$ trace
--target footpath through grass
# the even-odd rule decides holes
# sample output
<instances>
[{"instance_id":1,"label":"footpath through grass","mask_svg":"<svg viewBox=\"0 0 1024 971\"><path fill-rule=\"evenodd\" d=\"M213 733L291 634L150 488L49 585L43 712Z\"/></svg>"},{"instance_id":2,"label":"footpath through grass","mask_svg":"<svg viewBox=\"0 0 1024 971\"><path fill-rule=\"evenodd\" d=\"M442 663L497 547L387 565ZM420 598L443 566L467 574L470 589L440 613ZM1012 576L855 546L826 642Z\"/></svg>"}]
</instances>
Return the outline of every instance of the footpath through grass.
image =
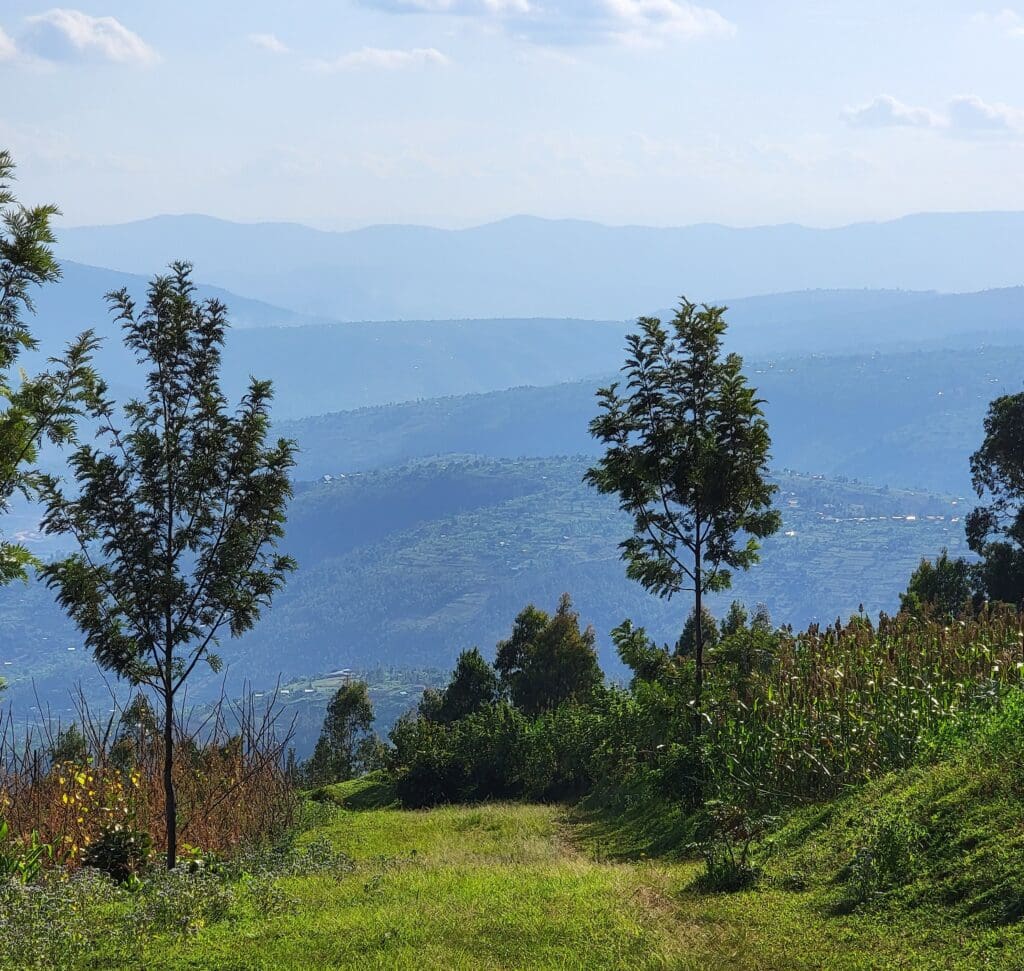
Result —
<instances>
[{"instance_id":1,"label":"footpath through grass","mask_svg":"<svg viewBox=\"0 0 1024 971\"><path fill-rule=\"evenodd\" d=\"M969 933L926 911L894 920L892 914L840 915L830 906L827 888L783 889L771 886L732 895L701 895L688 888L699 868L696 864L603 857L599 830L573 825L559 807L503 804L410 811L374 805L374 790L358 784L331 788L325 793L338 808L303 838L327 838L357 862L351 873L287 877L280 885L295 902L288 912L267 918L244 915L204 928L191 940L157 939L146 949L149 968L286 969L571 969L746 969L1015 968L1008 941L992 930Z\"/></svg>"}]
</instances>

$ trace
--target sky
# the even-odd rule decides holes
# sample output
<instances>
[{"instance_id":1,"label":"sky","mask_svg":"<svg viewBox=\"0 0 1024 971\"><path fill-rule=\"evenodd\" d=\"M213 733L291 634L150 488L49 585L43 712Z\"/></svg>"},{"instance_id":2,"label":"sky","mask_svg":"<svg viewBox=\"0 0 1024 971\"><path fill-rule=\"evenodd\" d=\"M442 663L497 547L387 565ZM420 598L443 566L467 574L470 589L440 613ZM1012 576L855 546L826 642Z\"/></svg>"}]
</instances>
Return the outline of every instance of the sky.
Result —
<instances>
[{"instance_id":1,"label":"sky","mask_svg":"<svg viewBox=\"0 0 1024 971\"><path fill-rule=\"evenodd\" d=\"M162 213L199 212L239 221L287 220L334 230L386 222L466 227L518 214L652 225L716 222L739 226L792 222L825 227L922 211L1024 209L1024 0L1016 8L955 0L771 0L465 0L182 0L172 3L111 1L70 9L6 0L0 6L0 145L15 153L22 199L57 202L67 225L123 222Z\"/></svg>"}]
</instances>

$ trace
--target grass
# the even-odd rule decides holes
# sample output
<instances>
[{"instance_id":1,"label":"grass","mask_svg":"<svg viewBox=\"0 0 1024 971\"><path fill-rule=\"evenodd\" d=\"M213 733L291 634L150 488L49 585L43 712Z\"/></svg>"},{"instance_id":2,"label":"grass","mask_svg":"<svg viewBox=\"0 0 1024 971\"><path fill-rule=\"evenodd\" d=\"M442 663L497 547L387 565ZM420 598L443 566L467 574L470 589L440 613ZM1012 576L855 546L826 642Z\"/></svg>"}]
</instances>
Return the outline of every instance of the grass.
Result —
<instances>
[{"instance_id":1,"label":"grass","mask_svg":"<svg viewBox=\"0 0 1024 971\"><path fill-rule=\"evenodd\" d=\"M1002 869L989 852L1012 817L1020 834L1021 811L1007 800L991 824L967 811L970 801L985 801L964 773L942 765L935 771L916 770L872 784L848 799L793 815L777 836L778 848L759 887L736 894L699 894L692 886L701 866L692 862L645 858L637 839L567 817L564 808L538 805L494 804L406 812L390 805L390 793L379 777L324 789L319 798L338 807L303 839L326 838L356 861L355 870L338 878L323 875L288 878L281 884L296 903L289 913L264 919L240 913L188 940L156 939L147 949L148 968L287 969L582 969L738 969L1015 968L1024 965L1024 937L1016 926L1002 924L968 892L957 908L944 897L960 863L968 863L982 897L985 884L1008 889L1020 858L1019 835L1002 848ZM918 816L929 805L947 822L935 832L951 845L925 853L905 881L850 913L840 908L850 858L871 833L879 813L899 809ZM968 843L954 838L958 826Z\"/></svg>"},{"instance_id":2,"label":"grass","mask_svg":"<svg viewBox=\"0 0 1024 971\"><path fill-rule=\"evenodd\" d=\"M152 925L116 923L132 904L124 896L85 902L77 922L60 914L86 900L81 896L39 898L53 916L37 923L43 945L47 934L80 926L94 944L77 947L78 961L41 961L33 966L269 971L351 969L467 971L507 969L778 971L785 969L1016 969L1024 966L1024 897L1020 877L1024 860L1024 694L1018 693L975 727L937 740L943 756L936 764L891 773L829 802L806 806L788 815L759 856L763 874L757 886L733 894L700 892L701 866L678 854L690 837L682 814L650 799L619 815L547 805L498 803L415 811L398 809L387 778L379 774L309 793L310 826L299 839L313 853L327 844L344 855L337 866L304 865L253 873L228 886L214 881L194 893L226 893L225 909L216 918L192 920L189 933L153 933ZM107 942L115 926L128 929L129 942ZM113 953L133 955L118 965Z\"/></svg>"}]
</instances>

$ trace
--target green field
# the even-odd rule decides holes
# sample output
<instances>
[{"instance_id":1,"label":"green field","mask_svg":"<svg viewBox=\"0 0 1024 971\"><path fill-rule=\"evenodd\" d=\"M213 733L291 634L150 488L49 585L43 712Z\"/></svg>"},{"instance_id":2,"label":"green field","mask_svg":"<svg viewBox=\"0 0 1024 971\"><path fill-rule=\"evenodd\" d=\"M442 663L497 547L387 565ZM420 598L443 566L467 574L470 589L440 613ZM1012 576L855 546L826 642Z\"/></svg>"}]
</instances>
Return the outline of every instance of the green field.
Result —
<instances>
[{"instance_id":1,"label":"green field","mask_svg":"<svg viewBox=\"0 0 1024 971\"><path fill-rule=\"evenodd\" d=\"M560 806L498 804L408 812L382 804L373 786L357 782L326 790L335 806L302 839L308 842L325 837L354 859L354 869L340 876L313 875L288 878L281 885L293 902L287 913L270 917L247 916L245 909L189 938L155 938L144 948L147 968L274 969L573 969L1010 968L1019 967L1021 932L963 919L953 924L954 912L904 904L843 915L836 907L831 867L843 854L837 839L854 837L871 800L893 800L894 783L855 796L833 828L819 825L819 838L808 838L808 815L797 818L800 849L783 851L758 889L734 894L700 894L691 885L702 867L692 862L608 854L617 841L611 831ZM788 868L800 863L813 865L817 877L797 889ZM922 781L909 779L908 793Z\"/></svg>"}]
</instances>

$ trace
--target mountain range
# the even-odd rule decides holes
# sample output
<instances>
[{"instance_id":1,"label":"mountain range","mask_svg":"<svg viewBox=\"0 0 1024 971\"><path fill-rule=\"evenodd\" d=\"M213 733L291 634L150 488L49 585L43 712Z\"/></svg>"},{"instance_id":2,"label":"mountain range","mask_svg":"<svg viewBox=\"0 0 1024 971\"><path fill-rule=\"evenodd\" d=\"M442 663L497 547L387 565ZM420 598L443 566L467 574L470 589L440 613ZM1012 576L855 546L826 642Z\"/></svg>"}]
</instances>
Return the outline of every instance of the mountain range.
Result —
<instances>
[{"instance_id":1,"label":"mountain range","mask_svg":"<svg viewBox=\"0 0 1024 971\"><path fill-rule=\"evenodd\" d=\"M526 385L538 386L614 374L620 366L629 323L609 317L599 319L529 318L340 322L327 321L239 295L208 284L199 285L199 296L214 296L227 303L233 324L224 356L225 383L232 397L241 393L251 374L273 379L276 390L275 416L283 420L396 402L500 390ZM861 290L807 291L738 299L729 307L727 345L754 363L794 356L908 352L937 348L977 349L980 345L1024 345L1024 286L962 294ZM110 318L102 295L123 286L139 301L145 296L146 277L66 262L63 280L40 291L33 328L41 336L41 355L53 353L84 327L93 327L105 340L97 362L120 397L138 391L141 376Z\"/></svg>"},{"instance_id":2,"label":"mountain range","mask_svg":"<svg viewBox=\"0 0 1024 971\"><path fill-rule=\"evenodd\" d=\"M818 288L895 288L957 292L1014 286L1024 283L1019 254L1024 252L1024 212L920 213L892 221L823 229L789 225L737 228L708 224L674 228L602 225L588 222L517 217L460 231L411 226L377 226L346 232L326 232L295 224L268 223L240 224L197 215L160 216L128 224L61 229L59 251L62 258L147 275L176 259L192 259L200 279L293 311L341 320L512 317L567 317L627 319L673 304L682 293L699 300L729 301L752 295Z\"/></svg>"}]
</instances>

